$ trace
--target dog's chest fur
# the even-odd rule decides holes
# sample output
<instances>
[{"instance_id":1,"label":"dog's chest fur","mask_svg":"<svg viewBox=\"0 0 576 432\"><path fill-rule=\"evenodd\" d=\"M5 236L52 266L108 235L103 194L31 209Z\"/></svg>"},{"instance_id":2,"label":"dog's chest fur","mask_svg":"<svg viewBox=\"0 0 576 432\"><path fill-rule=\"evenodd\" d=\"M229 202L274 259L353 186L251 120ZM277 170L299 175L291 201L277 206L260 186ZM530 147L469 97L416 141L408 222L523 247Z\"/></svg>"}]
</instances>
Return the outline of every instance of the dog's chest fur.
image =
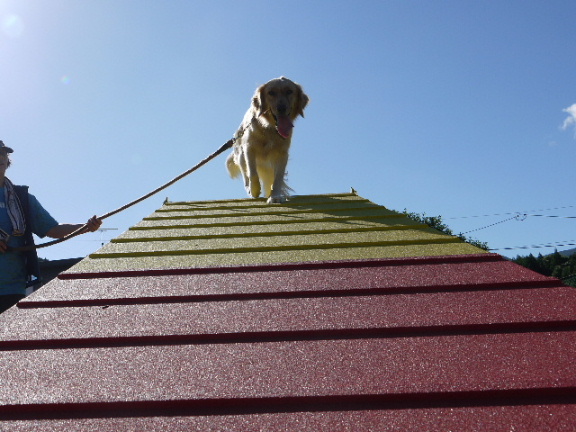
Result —
<instances>
[{"instance_id":1,"label":"dog's chest fur","mask_svg":"<svg viewBox=\"0 0 576 432\"><path fill-rule=\"evenodd\" d=\"M285 154L289 149L291 142L291 137L287 138L281 137L277 132L274 125L270 123L267 119L263 122L260 120L253 119L242 137L242 142L245 146L249 145L255 147L256 153L259 157L264 157L273 156L276 154Z\"/></svg>"}]
</instances>

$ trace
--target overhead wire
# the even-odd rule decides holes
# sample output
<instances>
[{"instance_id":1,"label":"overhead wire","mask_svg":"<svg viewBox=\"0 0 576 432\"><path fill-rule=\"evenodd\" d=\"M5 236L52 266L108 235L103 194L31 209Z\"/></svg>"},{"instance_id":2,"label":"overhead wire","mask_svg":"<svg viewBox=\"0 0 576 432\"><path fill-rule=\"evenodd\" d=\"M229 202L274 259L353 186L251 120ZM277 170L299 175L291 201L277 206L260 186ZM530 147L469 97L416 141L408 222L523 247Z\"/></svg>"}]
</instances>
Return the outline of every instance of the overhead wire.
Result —
<instances>
[{"instance_id":1,"label":"overhead wire","mask_svg":"<svg viewBox=\"0 0 576 432\"><path fill-rule=\"evenodd\" d=\"M554 247L576 246L576 240L566 240L568 241L563 241L546 243L534 245L517 246L511 247L493 248L488 249L492 251L504 250L527 249L549 248Z\"/></svg>"},{"instance_id":2,"label":"overhead wire","mask_svg":"<svg viewBox=\"0 0 576 432\"><path fill-rule=\"evenodd\" d=\"M526 215L515 215L514 217L508 218L482 227L471 230L461 233L462 235L465 234L482 230L500 224L507 222L511 220L524 220Z\"/></svg>"},{"instance_id":3,"label":"overhead wire","mask_svg":"<svg viewBox=\"0 0 576 432\"><path fill-rule=\"evenodd\" d=\"M481 215L463 216L449 217L445 219L457 219L478 218L485 217L500 216L504 216L514 214L528 214L538 212L557 210L572 208L576 208L575 204L570 206L565 206L542 209L530 210L500 213L489 214Z\"/></svg>"},{"instance_id":4,"label":"overhead wire","mask_svg":"<svg viewBox=\"0 0 576 432\"><path fill-rule=\"evenodd\" d=\"M483 230L512 220L523 221L530 217L542 217L551 218L572 219L576 219L576 216L549 215L532 213L537 212L574 208L576 207L576 206L564 206L559 207L521 212L511 212L469 216L451 217L446 219L460 219L475 218L499 216L510 215L515 215L513 216L494 223L460 233L462 235ZM496 248L490 248L491 251L506 250L543 248L554 247L576 246L576 239L567 241L553 242L544 244Z\"/></svg>"},{"instance_id":5,"label":"overhead wire","mask_svg":"<svg viewBox=\"0 0 576 432\"><path fill-rule=\"evenodd\" d=\"M552 215L548 215L532 214L528 214L525 216L536 217L540 217L557 218L576 219L576 216L568 216Z\"/></svg>"}]
</instances>

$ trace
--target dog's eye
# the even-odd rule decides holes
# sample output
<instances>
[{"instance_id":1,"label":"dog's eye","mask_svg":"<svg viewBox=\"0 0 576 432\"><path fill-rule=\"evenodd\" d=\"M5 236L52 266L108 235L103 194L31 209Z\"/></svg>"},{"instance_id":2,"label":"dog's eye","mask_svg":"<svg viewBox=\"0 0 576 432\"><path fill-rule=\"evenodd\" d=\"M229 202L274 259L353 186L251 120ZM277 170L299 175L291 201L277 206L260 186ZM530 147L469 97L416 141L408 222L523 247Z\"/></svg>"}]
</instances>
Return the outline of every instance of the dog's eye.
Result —
<instances>
[{"instance_id":1,"label":"dog's eye","mask_svg":"<svg viewBox=\"0 0 576 432\"><path fill-rule=\"evenodd\" d=\"M289 89L285 91L286 96L287 95L290 95L294 92L290 89Z\"/></svg>"},{"instance_id":2,"label":"dog's eye","mask_svg":"<svg viewBox=\"0 0 576 432\"><path fill-rule=\"evenodd\" d=\"M271 89L268 93L268 95L272 96L272 97L276 96L276 91L272 90Z\"/></svg>"}]
</instances>

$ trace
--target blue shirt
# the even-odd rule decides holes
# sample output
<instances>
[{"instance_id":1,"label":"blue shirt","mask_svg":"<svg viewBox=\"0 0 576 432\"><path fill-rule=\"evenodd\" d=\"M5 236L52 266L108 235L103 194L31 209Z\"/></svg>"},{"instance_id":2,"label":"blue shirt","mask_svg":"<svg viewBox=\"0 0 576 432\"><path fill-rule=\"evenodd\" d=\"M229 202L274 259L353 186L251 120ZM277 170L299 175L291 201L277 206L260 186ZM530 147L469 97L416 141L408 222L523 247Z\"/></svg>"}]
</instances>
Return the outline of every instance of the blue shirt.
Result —
<instances>
[{"instance_id":1,"label":"blue shirt","mask_svg":"<svg viewBox=\"0 0 576 432\"><path fill-rule=\"evenodd\" d=\"M0 295L20 294L24 296L26 288L26 273L24 261L22 254L18 252L9 252L5 253L0 253ZM31 219L25 222L30 225L32 232L42 239L50 229L58 225L58 222L45 210L34 196L29 194L29 203ZM0 190L0 228L10 234L14 231L7 212L5 198L5 189L3 186ZM9 247L19 247L24 245L24 236L11 236L8 243Z\"/></svg>"}]
</instances>

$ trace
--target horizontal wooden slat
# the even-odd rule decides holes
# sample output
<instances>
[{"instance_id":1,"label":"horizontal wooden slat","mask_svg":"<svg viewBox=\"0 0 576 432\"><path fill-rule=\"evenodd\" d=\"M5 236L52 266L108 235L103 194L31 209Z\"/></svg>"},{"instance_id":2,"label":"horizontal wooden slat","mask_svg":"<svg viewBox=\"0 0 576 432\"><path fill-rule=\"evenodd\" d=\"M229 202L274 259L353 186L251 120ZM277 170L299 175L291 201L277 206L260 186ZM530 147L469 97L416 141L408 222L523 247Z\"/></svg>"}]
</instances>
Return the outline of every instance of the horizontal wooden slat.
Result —
<instances>
[{"instance_id":1,"label":"horizontal wooden slat","mask_svg":"<svg viewBox=\"0 0 576 432\"><path fill-rule=\"evenodd\" d=\"M98 414L92 411L92 417L68 420L65 413L60 411L64 419L52 420L14 421L3 421L2 425L11 432L52 432L56 430L65 430L81 432L113 432L133 430L162 431L170 430L187 431L340 431L352 432L359 431L495 431L510 432L512 424L516 431L536 431L573 432L576 421L576 412L573 405L552 404L464 407L457 407L396 409L345 410L341 405L331 410L249 414L217 415L201 415L193 416L184 414L172 416L160 415L149 417L137 418L130 416L123 418L117 413L106 418L97 418Z\"/></svg>"},{"instance_id":2,"label":"horizontal wooden slat","mask_svg":"<svg viewBox=\"0 0 576 432\"><path fill-rule=\"evenodd\" d=\"M477 254L483 252L469 244L461 242L443 242L442 244L426 243L406 244L385 246L333 248L315 249L307 249L248 251L244 253L231 253L227 250L220 250L210 254L192 254L180 253L170 256L162 255L145 257L121 257L90 259L86 259L70 269L71 272L96 272L167 269L202 268L237 266L246 266L344 260L359 260L363 259L429 257L455 255Z\"/></svg>"},{"instance_id":3,"label":"horizontal wooden slat","mask_svg":"<svg viewBox=\"0 0 576 432\"><path fill-rule=\"evenodd\" d=\"M4 382L0 389L0 405L25 404L176 400L221 400L225 399L381 395L403 397L422 393L474 392L575 388L576 378L573 372L576 349L576 332L534 333L355 340L345 340L180 346L12 351L0 352L0 372Z\"/></svg>"},{"instance_id":4,"label":"horizontal wooden slat","mask_svg":"<svg viewBox=\"0 0 576 432\"><path fill-rule=\"evenodd\" d=\"M383 246L394 246L400 244L422 244L455 243L462 242L458 238L428 231L414 230L405 230L356 232L299 234L275 236L223 237L194 238L191 240L147 241L124 243L112 243L105 246L95 253L91 254L91 258L107 257L121 255L150 255L168 253L181 254L226 253L257 251L266 251L335 248Z\"/></svg>"},{"instance_id":5,"label":"horizontal wooden slat","mask_svg":"<svg viewBox=\"0 0 576 432\"><path fill-rule=\"evenodd\" d=\"M162 208L196 208L201 209L224 208L237 208L270 207L265 198L245 198L243 199L207 200L203 201L167 201ZM367 200L354 193L337 193L335 194L299 195L295 195L291 196L288 203L299 205L301 204L314 205L325 203L338 202L366 202ZM286 205L286 202L281 205Z\"/></svg>"},{"instance_id":6,"label":"horizontal wooden slat","mask_svg":"<svg viewBox=\"0 0 576 432\"><path fill-rule=\"evenodd\" d=\"M182 216L191 216L191 214L220 216L223 215L239 215L243 213L247 214L256 215L292 214L329 213L337 213L342 212L349 213L353 213L364 210L374 210L379 209L381 214L392 215L396 213L375 204L367 200L359 200L349 201L333 200L331 201L300 203L292 201L273 206L266 204L261 205L231 206L211 206L204 207L180 205L181 206L164 206L156 211L153 215L146 219L177 217Z\"/></svg>"},{"instance_id":7,"label":"horizontal wooden slat","mask_svg":"<svg viewBox=\"0 0 576 432\"><path fill-rule=\"evenodd\" d=\"M331 213L321 212L293 213L285 212L281 212L259 214L226 212L218 215L206 215L201 213L195 214L195 213L178 216L152 216L145 218L133 228L138 229L167 225L188 225L201 226L271 224L282 224L298 222L342 222L358 220L362 220L399 219L399 214L383 210L375 207L376 208L346 212L335 212Z\"/></svg>"},{"instance_id":8,"label":"horizontal wooden slat","mask_svg":"<svg viewBox=\"0 0 576 432\"><path fill-rule=\"evenodd\" d=\"M364 261L301 263L284 265L205 268L197 269L191 268L175 269L173 274L159 275L149 268L138 272L121 273L117 267L111 273L86 273L78 272L80 266L76 266L59 277L63 280L55 280L22 302L33 299L44 300L103 299L133 297L201 295L227 295L260 293L323 292L333 295L339 291L353 293L365 289L403 290L414 291L437 290L463 290L530 286L553 286L559 284L557 279L549 278L507 261L494 254L480 254L464 256L424 257L405 259L385 259Z\"/></svg>"},{"instance_id":9,"label":"horizontal wooden slat","mask_svg":"<svg viewBox=\"0 0 576 432\"><path fill-rule=\"evenodd\" d=\"M428 226L415 223L411 224L407 221L385 224L362 220L345 223L318 223L312 222L285 224L262 224L242 226L238 225L214 226L208 227L167 225L161 228L157 227L148 229L131 229L111 241L113 243L121 243L152 240L161 241L168 239L181 239L185 238L192 239L200 238L202 239L235 237L281 236L312 234L348 233L353 231L360 232L386 231L414 229L431 231Z\"/></svg>"},{"instance_id":10,"label":"horizontal wooden slat","mask_svg":"<svg viewBox=\"0 0 576 432\"><path fill-rule=\"evenodd\" d=\"M114 306L73 307L73 303L65 310L58 308L22 308L0 330L0 349L15 349L21 345L5 343L9 341L43 341L42 346L49 346L54 340L75 339L77 345L90 345L90 338L100 339L96 344L122 344L114 338L161 337L152 343L161 344L164 336L189 335L188 342L219 341L218 335L229 335L225 340L255 340L313 338L371 338L378 335L399 336L409 334L447 334L475 332L510 332L576 328L576 297L569 287L488 291L477 291L334 297L195 302L180 298L171 303L166 298L156 297L143 304L137 302ZM34 344L22 344L22 348L30 349ZM206 336L194 339L195 335ZM124 343L139 343L135 340ZM27 303L35 302L32 297Z\"/></svg>"}]
</instances>

